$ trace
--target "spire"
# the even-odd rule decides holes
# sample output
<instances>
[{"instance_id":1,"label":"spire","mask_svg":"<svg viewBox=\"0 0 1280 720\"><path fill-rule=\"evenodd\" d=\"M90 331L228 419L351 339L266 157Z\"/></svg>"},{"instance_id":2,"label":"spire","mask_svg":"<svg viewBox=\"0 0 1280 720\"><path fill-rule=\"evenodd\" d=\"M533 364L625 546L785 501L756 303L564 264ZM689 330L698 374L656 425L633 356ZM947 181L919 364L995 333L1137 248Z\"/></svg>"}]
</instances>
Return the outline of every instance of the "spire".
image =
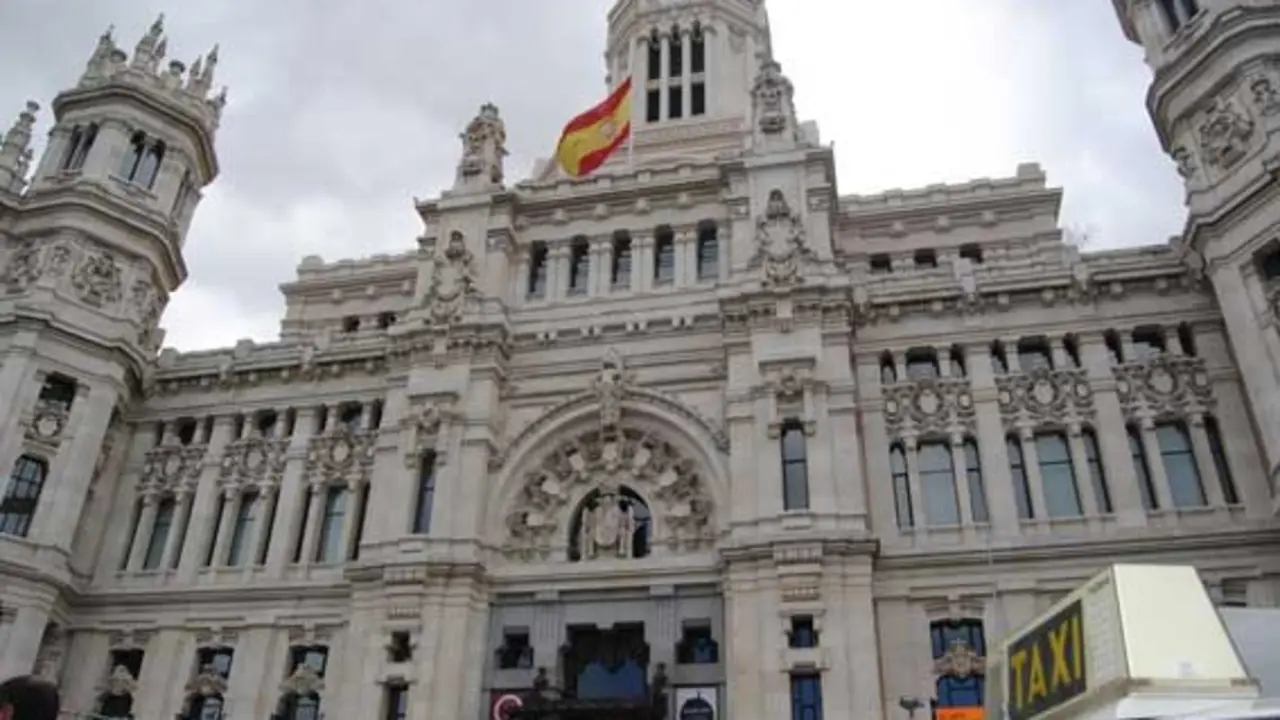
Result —
<instances>
[{"instance_id":1,"label":"spire","mask_svg":"<svg viewBox=\"0 0 1280 720\"><path fill-rule=\"evenodd\" d=\"M15 193L20 192L25 185L25 176L32 154L29 147L36 116L40 106L33 101L29 101L0 144L0 189Z\"/></svg>"},{"instance_id":2,"label":"spire","mask_svg":"<svg viewBox=\"0 0 1280 720\"><path fill-rule=\"evenodd\" d=\"M88 61L84 72L81 78L82 83L88 81L100 79L105 76L113 54L116 49L113 37L114 26L110 25L99 38L96 46Z\"/></svg>"},{"instance_id":3,"label":"spire","mask_svg":"<svg viewBox=\"0 0 1280 720\"><path fill-rule=\"evenodd\" d=\"M164 27L164 15L161 13L144 36L137 43L132 61L132 67L144 70L151 73L155 72L159 61L166 49L162 36Z\"/></svg>"},{"instance_id":4,"label":"spire","mask_svg":"<svg viewBox=\"0 0 1280 720\"><path fill-rule=\"evenodd\" d=\"M189 82L187 87L188 91L202 98L207 95L213 84L215 70L217 66L219 57L219 46L215 45L205 58L196 61L192 67Z\"/></svg>"}]
</instances>

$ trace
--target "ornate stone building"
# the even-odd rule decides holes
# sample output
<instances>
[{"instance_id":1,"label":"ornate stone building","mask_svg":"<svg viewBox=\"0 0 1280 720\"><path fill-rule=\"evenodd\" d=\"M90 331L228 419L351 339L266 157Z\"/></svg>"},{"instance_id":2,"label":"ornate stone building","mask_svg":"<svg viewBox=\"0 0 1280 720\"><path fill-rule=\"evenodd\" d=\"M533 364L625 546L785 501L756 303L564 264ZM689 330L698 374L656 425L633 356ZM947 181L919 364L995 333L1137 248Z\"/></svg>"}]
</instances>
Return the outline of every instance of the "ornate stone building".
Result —
<instances>
[{"instance_id":1,"label":"ornate stone building","mask_svg":"<svg viewBox=\"0 0 1280 720\"><path fill-rule=\"evenodd\" d=\"M1061 196L1034 164L1009 177L864 196L838 195L831 147L795 115L792 86L773 55L763 0L620 1L609 16L609 84L636 78L634 147L585 180L567 180L548 164L523 183L504 179L505 120L488 104L465 129L454 187L415 206L425 228L414 250L359 260L302 259L277 342L186 353L165 349L158 323L170 294L184 281L183 241L203 189L218 173L214 142L226 95L213 93L216 50L190 67L166 60L160 21L128 55L105 33L77 84L54 98L49 145L33 169L29 147L38 107L24 110L0 146L0 525L0 675L34 671L59 680L70 708L109 716L269 718L430 718L536 717L571 706L587 717L652 717L655 703L681 718L899 718L912 703L977 704L987 647L1105 564L1119 560L1194 563L1223 604L1280 605L1280 229L1280 53L1280 5L1270 0L1114 0L1126 33L1147 48L1154 124L1187 183L1188 229L1175 242L1090 254L1064 243L1057 219Z\"/></svg>"}]
</instances>

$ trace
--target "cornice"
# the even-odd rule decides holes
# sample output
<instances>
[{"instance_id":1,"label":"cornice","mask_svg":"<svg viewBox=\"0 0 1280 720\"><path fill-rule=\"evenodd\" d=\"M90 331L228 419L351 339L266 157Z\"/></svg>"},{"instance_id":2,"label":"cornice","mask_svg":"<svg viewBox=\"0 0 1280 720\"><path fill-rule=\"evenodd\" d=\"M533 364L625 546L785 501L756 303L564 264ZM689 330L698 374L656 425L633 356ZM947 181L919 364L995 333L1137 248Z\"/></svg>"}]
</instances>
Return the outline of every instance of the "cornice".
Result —
<instances>
[{"instance_id":1,"label":"cornice","mask_svg":"<svg viewBox=\"0 0 1280 720\"><path fill-rule=\"evenodd\" d=\"M305 597L310 601L317 602L349 599L352 588L345 582L333 583L283 583L272 587L259 584L249 587L232 585L197 588L169 588L138 590L116 589L91 589L73 596L72 603L76 608L93 609L123 609L154 606L169 606L177 604L198 605L241 605L248 603L279 602L289 604L296 603L299 597Z\"/></svg>"}]
</instances>

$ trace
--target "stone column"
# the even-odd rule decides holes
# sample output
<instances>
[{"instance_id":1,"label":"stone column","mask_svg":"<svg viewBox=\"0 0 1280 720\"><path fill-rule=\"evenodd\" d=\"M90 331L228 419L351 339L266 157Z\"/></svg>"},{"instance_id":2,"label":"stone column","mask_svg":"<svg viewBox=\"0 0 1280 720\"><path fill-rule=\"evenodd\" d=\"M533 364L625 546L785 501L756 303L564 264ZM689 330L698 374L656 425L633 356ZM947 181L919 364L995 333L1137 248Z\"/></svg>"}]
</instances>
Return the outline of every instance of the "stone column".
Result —
<instances>
[{"instance_id":1,"label":"stone column","mask_svg":"<svg viewBox=\"0 0 1280 720\"><path fill-rule=\"evenodd\" d=\"M682 70L682 103L683 117L691 117L692 109L691 83L692 77L692 34L689 29L681 28Z\"/></svg>"},{"instance_id":2,"label":"stone column","mask_svg":"<svg viewBox=\"0 0 1280 720\"><path fill-rule=\"evenodd\" d=\"M193 581L197 572L202 565L215 538L217 505L220 494L221 461L224 450L231 440L234 427L234 416L221 416L216 418L209 444L204 455L203 468L198 481L190 513L189 541L179 560L179 577L186 581Z\"/></svg>"},{"instance_id":3,"label":"stone column","mask_svg":"<svg viewBox=\"0 0 1280 720\"><path fill-rule=\"evenodd\" d=\"M318 550L319 530L323 520L325 498L328 488L323 482L309 482L310 497L302 543L302 551L298 563L305 566L315 563Z\"/></svg>"},{"instance_id":4,"label":"stone column","mask_svg":"<svg viewBox=\"0 0 1280 720\"><path fill-rule=\"evenodd\" d=\"M1068 435L1070 456L1073 472L1076 478L1077 494L1081 507L1082 517L1093 519L1100 517L1103 513L1103 509L1099 502L1094 486L1094 481L1088 461L1087 452L1083 437L1083 429L1080 423L1071 421L1068 425Z\"/></svg>"},{"instance_id":5,"label":"stone column","mask_svg":"<svg viewBox=\"0 0 1280 720\"><path fill-rule=\"evenodd\" d=\"M348 483L347 492L346 511L343 517L343 522L341 530L341 554L338 559L338 563L346 563L351 556L359 526L360 519L359 514L360 506L363 501L361 489L366 485L359 480Z\"/></svg>"},{"instance_id":6,"label":"stone column","mask_svg":"<svg viewBox=\"0 0 1280 720\"><path fill-rule=\"evenodd\" d=\"M659 84L660 90L660 119L666 121L670 116L668 85L670 78L669 72L670 68L670 54L671 50L670 43L671 39L668 33L663 33L660 37L660 80Z\"/></svg>"},{"instance_id":7,"label":"stone column","mask_svg":"<svg viewBox=\"0 0 1280 720\"><path fill-rule=\"evenodd\" d=\"M300 527L308 501L305 479L307 451L316 425L317 407L298 408L294 432L286 452L286 466L282 477L277 504L277 519L278 529L273 529L267 562L268 571L271 577L278 578L282 576L285 568L291 561L301 532Z\"/></svg>"},{"instance_id":8,"label":"stone column","mask_svg":"<svg viewBox=\"0 0 1280 720\"><path fill-rule=\"evenodd\" d=\"M547 280L547 300L554 301L564 298L567 294L569 251L568 247L561 243L551 246L548 255Z\"/></svg>"},{"instance_id":9,"label":"stone column","mask_svg":"<svg viewBox=\"0 0 1280 720\"><path fill-rule=\"evenodd\" d=\"M950 438L953 472L956 481L957 501L960 512L960 522L966 528L971 528L974 524L974 513L972 505L972 492L970 486L964 449L964 435L960 433L953 433Z\"/></svg>"},{"instance_id":10,"label":"stone column","mask_svg":"<svg viewBox=\"0 0 1280 720\"><path fill-rule=\"evenodd\" d=\"M1226 508L1226 502L1206 431L1204 425L1204 416L1199 413L1194 413L1189 416L1187 426L1193 448L1193 453L1202 483L1202 491L1208 506L1217 509Z\"/></svg>"},{"instance_id":11,"label":"stone column","mask_svg":"<svg viewBox=\"0 0 1280 720\"><path fill-rule=\"evenodd\" d=\"M601 260L602 247L599 238L590 239L588 255L587 297L595 297L601 295L601 276L603 272Z\"/></svg>"},{"instance_id":12,"label":"stone column","mask_svg":"<svg viewBox=\"0 0 1280 720\"><path fill-rule=\"evenodd\" d=\"M1032 514L1035 519L1040 522L1047 522L1050 518L1043 483L1043 477L1040 469L1034 431L1031 427L1020 427L1019 432L1019 438L1023 454L1024 472L1031 490Z\"/></svg>"},{"instance_id":13,"label":"stone column","mask_svg":"<svg viewBox=\"0 0 1280 720\"><path fill-rule=\"evenodd\" d=\"M161 569L167 572L176 568L188 526L192 500L192 492L190 488L184 485L177 489L174 500L175 506L175 515L166 541L161 564Z\"/></svg>"},{"instance_id":14,"label":"stone column","mask_svg":"<svg viewBox=\"0 0 1280 720\"><path fill-rule=\"evenodd\" d=\"M142 508L138 516L137 524L134 529L130 555L127 568L131 572L136 572L142 569L157 512L158 496L153 490L148 489L143 491L141 498Z\"/></svg>"},{"instance_id":15,"label":"stone column","mask_svg":"<svg viewBox=\"0 0 1280 720\"><path fill-rule=\"evenodd\" d=\"M918 439L912 435L903 436L903 444L908 475L908 481L911 497L911 506L913 510L913 527L917 532L929 526L929 521L923 495L921 478L919 473L917 453L918 449Z\"/></svg>"},{"instance_id":16,"label":"stone column","mask_svg":"<svg viewBox=\"0 0 1280 720\"><path fill-rule=\"evenodd\" d=\"M526 248L520 254L515 275L512 279L511 298L513 305L525 305L529 297L529 281L531 270L531 264L530 251Z\"/></svg>"},{"instance_id":17,"label":"stone column","mask_svg":"<svg viewBox=\"0 0 1280 720\"><path fill-rule=\"evenodd\" d=\"M42 638L49 621L50 616L47 610L34 606L23 606L18 608L4 645L0 647L0 677L7 678L31 673L38 654Z\"/></svg>"},{"instance_id":18,"label":"stone column","mask_svg":"<svg viewBox=\"0 0 1280 720\"><path fill-rule=\"evenodd\" d=\"M1006 443L1006 432L1000 412L989 345L973 344L965 347L969 362L967 367L974 399L979 455L991 525L996 534L1010 536L1020 533L1020 527Z\"/></svg>"},{"instance_id":19,"label":"stone column","mask_svg":"<svg viewBox=\"0 0 1280 720\"><path fill-rule=\"evenodd\" d=\"M654 239L652 235L638 235L633 238L632 247L631 287L632 293L641 293L648 292L653 286L653 278L654 270L653 255Z\"/></svg>"},{"instance_id":20,"label":"stone column","mask_svg":"<svg viewBox=\"0 0 1280 720\"><path fill-rule=\"evenodd\" d=\"M1102 333L1088 332L1078 336L1079 350L1083 366L1086 370L1093 395L1095 413L1094 428L1103 465L1112 481L1109 487L1117 523L1125 527L1144 527L1147 523L1146 511L1143 506L1128 442L1127 425L1116 390L1116 381Z\"/></svg>"},{"instance_id":21,"label":"stone column","mask_svg":"<svg viewBox=\"0 0 1280 720\"><path fill-rule=\"evenodd\" d=\"M1149 417L1142 417L1140 425L1140 432L1144 451L1152 483L1155 489L1158 509L1165 512L1170 512L1176 510L1167 473L1164 464L1153 419Z\"/></svg>"},{"instance_id":22,"label":"stone column","mask_svg":"<svg viewBox=\"0 0 1280 720\"><path fill-rule=\"evenodd\" d=\"M597 289L597 295L606 296L612 293L613 242L611 237L606 237L597 240L598 245L599 265L600 272L596 279Z\"/></svg>"},{"instance_id":23,"label":"stone column","mask_svg":"<svg viewBox=\"0 0 1280 720\"><path fill-rule=\"evenodd\" d=\"M228 556L237 518L239 514L243 496L241 489L234 487L223 488L222 511L214 541L214 554L211 567L223 568L228 566Z\"/></svg>"}]
</instances>

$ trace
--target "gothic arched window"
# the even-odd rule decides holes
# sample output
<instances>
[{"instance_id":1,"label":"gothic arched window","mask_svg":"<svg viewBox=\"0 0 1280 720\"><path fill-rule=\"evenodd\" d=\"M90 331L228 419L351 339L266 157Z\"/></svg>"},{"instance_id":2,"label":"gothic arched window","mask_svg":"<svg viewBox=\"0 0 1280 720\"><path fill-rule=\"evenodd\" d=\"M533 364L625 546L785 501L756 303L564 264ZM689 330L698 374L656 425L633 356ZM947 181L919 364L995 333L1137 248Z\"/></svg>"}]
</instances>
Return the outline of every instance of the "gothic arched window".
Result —
<instances>
[{"instance_id":1,"label":"gothic arched window","mask_svg":"<svg viewBox=\"0 0 1280 720\"><path fill-rule=\"evenodd\" d=\"M582 501L571 523L569 543L569 559L575 561L610 557L639 558L649 555L652 532L652 516L646 503L634 492L628 488L622 488L616 492L605 490L594 490Z\"/></svg>"},{"instance_id":2,"label":"gothic arched window","mask_svg":"<svg viewBox=\"0 0 1280 720\"><path fill-rule=\"evenodd\" d=\"M129 147L122 160L119 173L122 178L131 182L138 176L139 167L146 152L146 134L137 131L131 138Z\"/></svg>"},{"instance_id":3,"label":"gothic arched window","mask_svg":"<svg viewBox=\"0 0 1280 720\"><path fill-rule=\"evenodd\" d=\"M157 141L147 150L139 167L135 181L149 189L153 187L166 151L164 143Z\"/></svg>"}]
</instances>

